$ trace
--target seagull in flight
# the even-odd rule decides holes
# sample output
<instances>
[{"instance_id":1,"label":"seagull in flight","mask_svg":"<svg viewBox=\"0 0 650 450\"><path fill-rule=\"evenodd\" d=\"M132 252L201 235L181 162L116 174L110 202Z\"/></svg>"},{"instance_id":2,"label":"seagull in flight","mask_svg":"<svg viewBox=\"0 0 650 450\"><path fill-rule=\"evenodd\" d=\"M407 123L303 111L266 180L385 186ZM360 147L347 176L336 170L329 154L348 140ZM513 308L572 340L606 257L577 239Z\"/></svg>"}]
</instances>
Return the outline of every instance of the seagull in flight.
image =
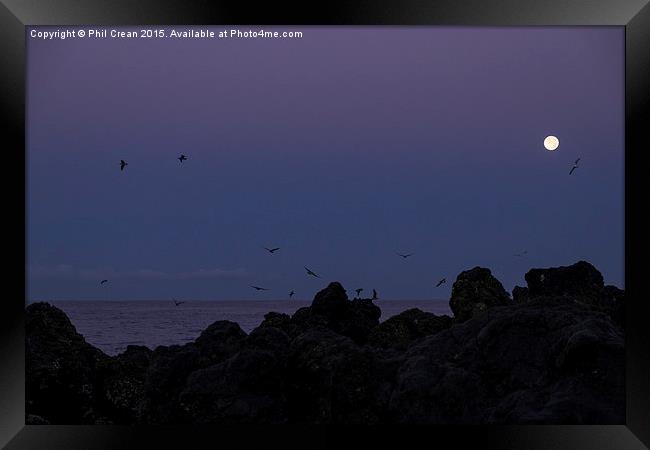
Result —
<instances>
[{"instance_id":1,"label":"seagull in flight","mask_svg":"<svg viewBox=\"0 0 650 450\"><path fill-rule=\"evenodd\" d=\"M182 154L177 158L181 163L184 161L188 159L186 155Z\"/></svg>"},{"instance_id":2,"label":"seagull in flight","mask_svg":"<svg viewBox=\"0 0 650 450\"><path fill-rule=\"evenodd\" d=\"M405 254L403 254L396 252L396 254L404 259L405 259L413 255L413 253Z\"/></svg>"},{"instance_id":3,"label":"seagull in flight","mask_svg":"<svg viewBox=\"0 0 650 450\"><path fill-rule=\"evenodd\" d=\"M322 278L321 277L311 270L309 268L305 267L304 267L307 272L307 274L318 278Z\"/></svg>"},{"instance_id":4,"label":"seagull in flight","mask_svg":"<svg viewBox=\"0 0 650 450\"><path fill-rule=\"evenodd\" d=\"M527 250L522 251L524 252L514 254L514 256L521 257L527 254L528 253Z\"/></svg>"},{"instance_id":5,"label":"seagull in flight","mask_svg":"<svg viewBox=\"0 0 650 450\"><path fill-rule=\"evenodd\" d=\"M103 284L108 282L110 280L104 279L100 281L100 285L104 285Z\"/></svg>"},{"instance_id":6,"label":"seagull in flight","mask_svg":"<svg viewBox=\"0 0 650 450\"><path fill-rule=\"evenodd\" d=\"M261 287L250 285L250 287L251 287L257 291L265 291L270 290L270 289L262 287Z\"/></svg>"},{"instance_id":7,"label":"seagull in flight","mask_svg":"<svg viewBox=\"0 0 650 450\"><path fill-rule=\"evenodd\" d=\"M278 247L276 248L270 248L264 247L264 249L265 249L270 253L272 254L281 248Z\"/></svg>"},{"instance_id":8,"label":"seagull in flight","mask_svg":"<svg viewBox=\"0 0 650 450\"><path fill-rule=\"evenodd\" d=\"M125 160L120 160L120 170L123 171L124 169L124 168L129 164L124 161Z\"/></svg>"},{"instance_id":9,"label":"seagull in flight","mask_svg":"<svg viewBox=\"0 0 650 450\"><path fill-rule=\"evenodd\" d=\"M178 301L174 299L172 299L176 307L177 306L178 306L186 302L184 301Z\"/></svg>"},{"instance_id":10,"label":"seagull in flight","mask_svg":"<svg viewBox=\"0 0 650 450\"><path fill-rule=\"evenodd\" d=\"M357 288L355 291L357 295L357 297L360 297L360 295L363 290L363 288Z\"/></svg>"},{"instance_id":11,"label":"seagull in flight","mask_svg":"<svg viewBox=\"0 0 650 450\"><path fill-rule=\"evenodd\" d=\"M446 278L442 278L437 284L436 287L438 287L445 283L446 283Z\"/></svg>"},{"instance_id":12,"label":"seagull in flight","mask_svg":"<svg viewBox=\"0 0 650 450\"><path fill-rule=\"evenodd\" d=\"M292 298L295 293L294 289L293 291L292 289L289 294L289 298Z\"/></svg>"},{"instance_id":13,"label":"seagull in flight","mask_svg":"<svg viewBox=\"0 0 650 450\"><path fill-rule=\"evenodd\" d=\"M569 173L570 176L579 166L578 165L578 164L581 158L577 158L574 163Z\"/></svg>"},{"instance_id":14,"label":"seagull in flight","mask_svg":"<svg viewBox=\"0 0 650 450\"><path fill-rule=\"evenodd\" d=\"M379 299L377 292L374 288L373 291L373 293L372 300L376 300Z\"/></svg>"}]
</instances>

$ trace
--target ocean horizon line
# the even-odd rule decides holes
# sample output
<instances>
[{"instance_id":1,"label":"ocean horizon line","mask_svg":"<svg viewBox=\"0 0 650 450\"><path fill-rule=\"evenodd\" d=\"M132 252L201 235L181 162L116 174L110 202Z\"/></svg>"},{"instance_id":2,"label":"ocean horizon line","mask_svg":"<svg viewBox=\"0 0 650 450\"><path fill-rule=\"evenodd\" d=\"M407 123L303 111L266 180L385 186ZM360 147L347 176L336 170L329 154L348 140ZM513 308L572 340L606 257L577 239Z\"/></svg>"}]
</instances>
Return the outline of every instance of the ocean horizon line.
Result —
<instances>
[{"instance_id":1,"label":"ocean horizon line","mask_svg":"<svg viewBox=\"0 0 650 450\"><path fill-rule=\"evenodd\" d=\"M178 298L160 299L37 299L27 300L26 304L42 302L135 302L173 302L174 299L179 301L188 302L285 302L289 303L304 302L312 302L314 299L288 299L284 298L280 299L190 299L179 297ZM430 302L448 302L450 299L440 299L422 298L420 299L375 299L374 302ZM350 298L352 301L354 298Z\"/></svg>"}]
</instances>

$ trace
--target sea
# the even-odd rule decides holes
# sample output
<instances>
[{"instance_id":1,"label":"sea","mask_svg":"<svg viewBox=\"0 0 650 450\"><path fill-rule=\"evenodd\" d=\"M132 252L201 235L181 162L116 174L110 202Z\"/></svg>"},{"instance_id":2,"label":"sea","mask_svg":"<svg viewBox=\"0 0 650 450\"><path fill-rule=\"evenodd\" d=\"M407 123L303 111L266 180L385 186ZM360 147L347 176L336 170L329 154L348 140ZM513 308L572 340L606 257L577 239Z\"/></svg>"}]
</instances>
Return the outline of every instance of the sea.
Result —
<instances>
[{"instance_id":1,"label":"sea","mask_svg":"<svg viewBox=\"0 0 650 450\"><path fill-rule=\"evenodd\" d=\"M153 349L158 346L165 345L183 344L195 340L206 327L218 320L236 321L247 334L263 321L265 314L271 311L292 314L299 308L310 305L311 301L290 300L276 301L259 301L255 300L237 301L219 301L191 300L177 306L170 300L161 301L149 300L147 301L50 301L50 303L64 311L80 334L84 336L86 341L110 355L115 355L124 351L128 345L142 345ZM376 301L382 312L380 322L409 308L416 308L439 315L445 314L451 315L447 300L380 300Z\"/></svg>"}]
</instances>

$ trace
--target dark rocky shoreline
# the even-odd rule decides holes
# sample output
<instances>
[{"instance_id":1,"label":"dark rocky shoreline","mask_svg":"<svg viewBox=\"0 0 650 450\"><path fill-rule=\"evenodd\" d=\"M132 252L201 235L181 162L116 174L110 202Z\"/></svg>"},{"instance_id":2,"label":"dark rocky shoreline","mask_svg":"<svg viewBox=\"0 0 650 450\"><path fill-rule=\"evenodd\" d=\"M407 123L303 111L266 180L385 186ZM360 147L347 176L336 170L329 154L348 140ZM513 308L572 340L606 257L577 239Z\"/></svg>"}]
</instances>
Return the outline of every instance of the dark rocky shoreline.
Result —
<instances>
[{"instance_id":1,"label":"dark rocky shoreline","mask_svg":"<svg viewBox=\"0 0 650 450\"><path fill-rule=\"evenodd\" d=\"M310 307L301 308L292 315L269 312L260 326L247 335L235 322L216 321L192 343L151 348L132 346L118 356L108 356L85 341L62 311L46 303L33 303L26 308L26 423L32 424L298 423L367 424L396 423L433 424L618 424L625 423L623 290L604 285L602 275L590 264L582 261L568 267L529 270L525 277L528 287L515 287L511 297L488 269L478 267L461 273L453 285L450 303L454 318L410 309L379 324L381 310L369 299L349 300L343 287L336 281L317 293Z\"/></svg>"}]
</instances>

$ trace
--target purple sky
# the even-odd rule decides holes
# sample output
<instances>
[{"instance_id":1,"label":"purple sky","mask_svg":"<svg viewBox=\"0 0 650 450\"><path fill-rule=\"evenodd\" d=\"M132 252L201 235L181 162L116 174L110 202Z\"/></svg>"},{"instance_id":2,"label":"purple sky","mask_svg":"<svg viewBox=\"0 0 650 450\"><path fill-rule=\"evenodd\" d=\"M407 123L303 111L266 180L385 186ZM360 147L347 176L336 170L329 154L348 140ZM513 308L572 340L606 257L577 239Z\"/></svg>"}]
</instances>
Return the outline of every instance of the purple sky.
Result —
<instances>
[{"instance_id":1,"label":"purple sky","mask_svg":"<svg viewBox=\"0 0 650 450\"><path fill-rule=\"evenodd\" d=\"M606 282L623 286L624 270L624 28L300 27L304 38L271 40L65 39L41 40L28 38L28 299L283 299L292 288L305 300L331 280L341 281L351 294L356 287L376 288L385 299L447 298L458 272L479 265L489 267L508 289L522 283L528 268L567 265L584 258L602 271ZM551 133L562 141L557 151L545 151L541 141ZM304 265L324 277L320 280L305 276ZM569 177L570 164L580 156L580 168ZM268 292L256 293L249 284L268 287ZM282 247L270 256L261 246ZM444 276L449 282L436 290L433 285ZM182 152L190 157L182 166L176 158ZM404 261L394 251L416 254ZM119 169L120 158L130 163L123 173ZM512 255L527 250L523 259ZM100 288L103 277L112 280Z\"/></svg>"}]
</instances>

